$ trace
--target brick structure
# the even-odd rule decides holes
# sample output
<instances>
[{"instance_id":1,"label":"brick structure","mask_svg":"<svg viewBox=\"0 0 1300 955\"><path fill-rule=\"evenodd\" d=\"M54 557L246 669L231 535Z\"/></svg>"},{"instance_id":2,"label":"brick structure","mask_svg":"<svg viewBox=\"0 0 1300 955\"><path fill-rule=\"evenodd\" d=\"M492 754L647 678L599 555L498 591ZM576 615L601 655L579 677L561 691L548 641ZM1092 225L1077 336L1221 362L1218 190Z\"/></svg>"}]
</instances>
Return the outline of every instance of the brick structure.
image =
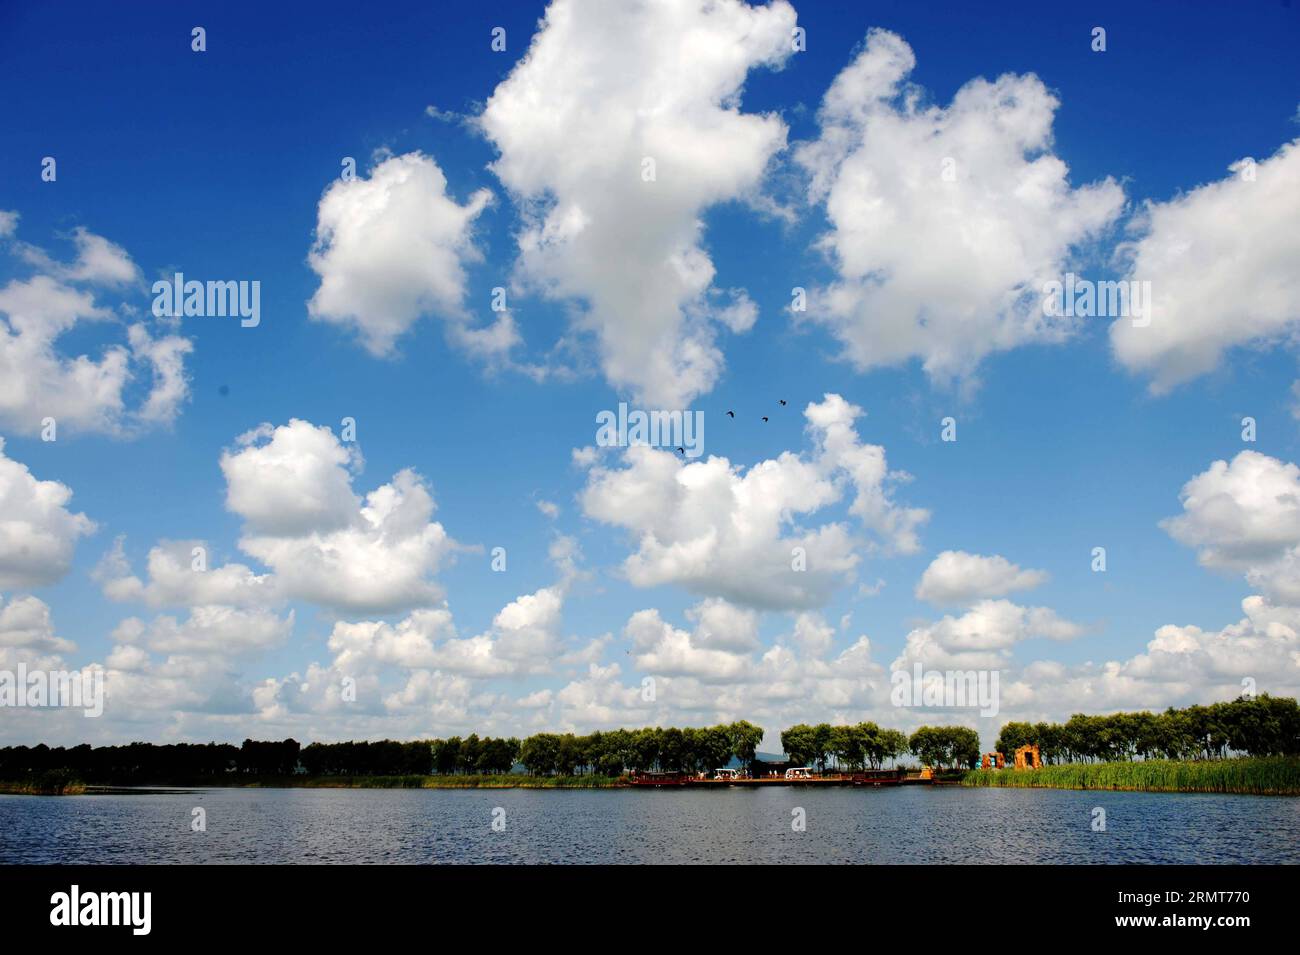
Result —
<instances>
[{"instance_id":1,"label":"brick structure","mask_svg":"<svg viewBox=\"0 0 1300 955\"><path fill-rule=\"evenodd\" d=\"M1016 770L1041 768L1040 750L1038 744L1030 744L1016 749L1014 756Z\"/></svg>"}]
</instances>

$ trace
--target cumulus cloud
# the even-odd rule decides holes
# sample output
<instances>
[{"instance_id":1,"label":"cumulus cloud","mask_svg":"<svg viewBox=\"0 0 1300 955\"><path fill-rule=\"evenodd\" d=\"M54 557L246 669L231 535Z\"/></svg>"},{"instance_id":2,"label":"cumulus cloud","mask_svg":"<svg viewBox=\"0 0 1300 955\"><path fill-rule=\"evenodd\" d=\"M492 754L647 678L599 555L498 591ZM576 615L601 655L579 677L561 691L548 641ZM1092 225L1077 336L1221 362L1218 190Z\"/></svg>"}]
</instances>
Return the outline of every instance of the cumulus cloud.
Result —
<instances>
[{"instance_id":1,"label":"cumulus cloud","mask_svg":"<svg viewBox=\"0 0 1300 955\"><path fill-rule=\"evenodd\" d=\"M1046 581L1048 575L1043 571L1023 569L999 555L985 556L959 551L944 551L935 558L924 572L915 590L915 594L918 598L937 605L956 605L965 604L979 598L1000 597L1012 592L1033 589Z\"/></svg>"},{"instance_id":2,"label":"cumulus cloud","mask_svg":"<svg viewBox=\"0 0 1300 955\"><path fill-rule=\"evenodd\" d=\"M469 316L464 306L466 283L465 266L482 258L473 243L472 224L493 198L489 190L478 189L463 206L448 194L446 177L434 159L417 152L383 158L366 176L334 183L325 191L319 203L315 243L307 260L321 282L308 304L310 317L355 331L363 347L378 357L392 353L398 340L423 315L438 315L468 335ZM503 339L475 338L479 350L507 349L514 342L513 325L505 325Z\"/></svg>"},{"instance_id":3,"label":"cumulus cloud","mask_svg":"<svg viewBox=\"0 0 1300 955\"><path fill-rule=\"evenodd\" d=\"M517 274L522 283L554 298L584 303L577 328L594 334L606 379L651 405L681 408L714 385L724 363L714 335L718 322L738 333L752 326L756 311L743 293L716 304L710 294L715 269L703 245L701 215L711 206L754 193L771 158L785 145L786 127L777 116L742 113L738 104L747 73L760 66L779 67L790 54L795 11L782 0L758 8L733 0L674 0L652 4L611 4L595 0L553 0L525 57L493 93L478 123L501 153L491 168L525 208Z\"/></svg>"},{"instance_id":4,"label":"cumulus cloud","mask_svg":"<svg viewBox=\"0 0 1300 955\"><path fill-rule=\"evenodd\" d=\"M74 650L76 646L72 642L56 635L53 627L49 606L37 598L30 596L10 598L7 602L0 595L0 651L21 650L26 654L62 654Z\"/></svg>"},{"instance_id":5,"label":"cumulus cloud","mask_svg":"<svg viewBox=\"0 0 1300 955\"><path fill-rule=\"evenodd\" d=\"M379 621L335 624L328 646L335 653L334 668L344 671L370 668L378 664L420 669L434 669L473 678L516 676L549 671L562 646L560 629L563 598L560 588L550 587L517 597L498 612L488 630L470 637L460 637L447 606L417 610L396 624Z\"/></svg>"},{"instance_id":6,"label":"cumulus cloud","mask_svg":"<svg viewBox=\"0 0 1300 955\"><path fill-rule=\"evenodd\" d=\"M751 609L734 605L720 598L712 597L700 602L686 611L686 617L695 624L693 639L704 648L739 652L751 651L759 646L758 636L759 614Z\"/></svg>"},{"instance_id":7,"label":"cumulus cloud","mask_svg":"<svg viewBox=\"0 0 1300 955\"><path fill-rule=\"evenodd\" d=\"M111 549L101 560L92 575L109 598L116 601L141 601L153 607L184 607L198 605L221 605L233 607L254 607L278 603L282 597L274 575L257 573L245 565L234 563L208 567L208 544L203 541L164 541L149 550L147 561L147 582L133 573L124 551L123 538L119 537Z\"/></svg>"},{"instance_id":8,"label":"cumulus cloud","mask_svg":"<svg viewBox=\"0 0 1300 955\"><path fill-rule=\"evenodd\" d=\"M856 722L873 717L896 726L911 715L893 710L888 701L889 684L882 668L871 659L871 642L864 635L833 658L821 659L789 645L793 635L755 652L731 652L703 646L701 626L689 632L668 624L655 609L634 613L625 628L636 672L625 674L620 664L591 664L585 673L545 696L531 695L529 722L539 727L561 727L581 732L618 726L665 725L698 725L746 718L768 728L769 745L777 746L778 729L794 722L823 719L835 723ZM642 693L641 673L654 678L655 693L650 697Z\"/></svg>"},{"instance_id":9,"label":"cumulus cloud","mask_svg":"<svg viewBox=\"0 0 1300 955\"><path fill-rule=\"evenodd\" d=\"M673 676L688 675L712 682L723 682L744 677L750 672L751 662L745 655L699 645L688 632L674 627L662 620L657 610L640 610L632 616L625 628L625 634L632 646L637 666L653 674Z\"/></svg>"},{"instance_id":10,"label":"cumulus cloud","mask_svg":"<svg viewBox=\"0 0 1300 955\"><path fill-rule=\"evenodd\" d=\"M1050 608L1021 606L1006 600L980 600L958 617L946 615L938 621L913 629L907 636L903 651L893 664L893 670L908 669L918 662L926 669L997 669L1011 663L1011 648L1025 640L1037 637L1063 641L1075 638L1084 633L1084 628L1060 617Z\"/></svg>"},{"instance_id":11,"label":"cumulus cloud","mask_svg":"<svg viewBox=\"0 0 1300 955\"><path fill-rule=\"evenodd\" d=\"M228 509L244 518L252 530L260 534L292 536L314 531L346 528L355 514L358 502L352 488L352 471L361 468L360 452L354 444L345 447L328 427L318 426L297 418L282 426L263 425L238 437L236 450L223 451L220 464L227 483L226 502Z\"/></svg>"},{"instance_id":12,"label":"cumulus cloud","mask_svg":"<svg viewBox=\"0 0 1300 955\"><path fill-rule=\"evenodd\" d=\"M306 714L338 727L341 735L354 736L358 725L372 725L376 733L392 734L394 725L406 726L413 735L474 731L519 734L520 712L484 685L498 679L514 680L588 665L604 646L604 639L573 650L574 642L561 636L562 586L550 586L515 598L498 611L487 629L469 638L460 635L447 604L415 610L395 624L380 620L336 623L327 643L334 659L325 664L313 663L302 673L262 681L251 693L260 719L288 727ZM544 705L551 691L531 691L525 710ZM345 685L354 691L352 700L343 695Z\"/></svg>"},{"instance_id":13,"label":"cumulus cloud","mask_svg":"<svg viewBox=\"0 0 1300 955\"><path fill-rule=\"evenodd\" d=\"M67 507L73 492L68 486L56 481L36 479L26 466L6 455L4 439L0 437L0 589L31 588L50 584L61 578L69 568L78 539L94 530L96 525L84 514L71 512Z\"/></svg>"},{"instance_id":14,"label":"cumulus cloud","mask_svg":"<svg viewBox=\"0 0 1300 955\"><path fill-rule=\"evenodd\" d=\"M0 425L26 436L40 433L45 418L53 418L60 429L128 436L173 422L190 393L183 359L193 348L191 340L170 333L156 337L143 322L127 326L125 341L107 341L96 358L86 353L71 357L60 353L59 342L75 330L82 335L92 326L116 332L121 326L113 309L96 301L97 290L131 285L139 279L138 270L122 248L82 228L73 233L78 255L72 263L60 263L35 246L15 242L18 257L38 271L27 278L14 278L0 289ZM18 216L8 212L0 237L14 234ZM148 387L136 384L147 375Z\"/></svg>"},{"instance_id":15,"label":"cumulus cloud","mask_svg":"<svg viewBox=\"0 0 1300 955\"><path fill-rule=\"evenodd\" d=\"M287 640L293 629L294 615L292 611L282 618L267 610L246 610L223 606L197 606L183 621L169 615L161 615L148 622L135 617L128 618L118 625L113 634L120 659L141 660L140 656L125 649L132 646L166 654L195 655L213 654L224 658L244 654L257 654L280 645Z\"/></svg>"},{"instance_id":16,"label":"cumulus cloud","mask_svg":"<svg viewBox=\"0 0 1300 955\"><path fill-rule=\"evenodd\" d=\"M985 355L1029 343L1061 341L1070 331L1068 320L1048 318L1042 310L1041 286L1063 274L1071 248L1095 236L1118 216L1124 202L1121 188L1111 180L1072 189L1066 164L1052 152L1052 121L1058 102L1037 76L1006 74L993 81L973 78L958 91L949 106L926 105L924 91L907 79L916 63L912 48L896 34L872 29L856 59L835 78L820 107L820 137L797 147L796 158L809 175L809 199L824 202L831 229L819 242L840 273L835 283L811 291L806 317L827 327L845 345L845 355L859 370L897 364L916 358L936 381L969 380Z\"/></svg>"},{"instance_id":17,"label":"cumulus cloud","mask_svg":"<svg viewBox=\"0 0 1300 955\"><path fill-rule=\"evenodd\" d=\"M1180 495L1184 513L1163 521L1161 525L1175 540L1197 550L1199 562L1205 567L1243 573L1251 585L1284 602L1300 605L1300 467L1254 451L1241 451L1231 462L1219 460L1185 484Z\"/></svg>"},{"instance_id":18,"label":"cumulus cloud","mask_svg":"<svg viewBox=\"0 0 1300 955\"><path fill-rule=\"evenodd\" d=\"M642 588L672 582L704 596L721 597L738 604L771 609L807 608L824 604L859 564L861 550L877 549L912 554L918 547L917 530L929 517L927 510L899 505L893 498L893 487L907 476L889 471L883 447L861 443L852 423L863 412L837 395L827 395L821 403L810 403L804 411L812 449L802 454L788 451L745 469L717 456L687 464L673 454L644 446L630 446L623 454L624 467L615 470L593 465L580 498L584 513L607 524L628 529L638 546L621 566L629 581ZM798 521L844 499L851 491L848 513L857 520L859 532L843 522L830 521L815 527L803 527Z\"/></svg>"},{"instance_id":19,"label":"cumulus cloud","mask_svg":"<svg viewBox=\"0 0 1300 955\"><path fill-rule=\"evenodd\" d=\"M1099 713L1120 710L1153 710L1236 698L1249 683L1256 691L1288 696L1300 695L1300 608L1271 604L1266 598L1256 595L1242 600L1243 619L1220 630L1204 630L1196 626L1166 625L1157 629L1144 651L1126 659L1068 666L1054 661L1036 661L1025 666L1012 679L1002 681L1003 710L1023 718L1060 720L1075 712Z\"/></svg>"},{"instance_id":20,"label":"cumulus cloud","mask_svg":"<svg viewBox=\"0 0 1300 955\"><path fill-rule=\"evenodd\" d=\"M353 491L350 467L359 466L357 453L344 447L328 428L295 419L279 427L264 425L240 437L235 448L223 453L220 464L227 481L227 507L247 521L238 547L271 568L284 595L354 612L387 612L436 603L442 591L431 577L457 546L433 517L435 505L428 487L416 473L406 468L359 500Z\"/></svg>"},{"instance_id":21,"label":"cumulus cloud","mask_svg":"<svg viewBox=\"0 0 1300 955\"><path fill-rule=\"evenodd\" d=\"M1149 375L1151 389L1159 394L1214 369L1228 349L1247 344L1269 344L1294 338L1300 318L1300 231L1294 226L1300 218L1300 139L1282 146L1273 156L1258 163L1248 159L1236 161L1225 179L1198 187L1167 202L1148 202L1137 226L1139 236L1128 250L1130 280L1149 282L1152 296L1150 322L1139 327L1127 319L1114 322L1109 332L1115 357L1129 370Z\"/></svg>"}]
</instances>

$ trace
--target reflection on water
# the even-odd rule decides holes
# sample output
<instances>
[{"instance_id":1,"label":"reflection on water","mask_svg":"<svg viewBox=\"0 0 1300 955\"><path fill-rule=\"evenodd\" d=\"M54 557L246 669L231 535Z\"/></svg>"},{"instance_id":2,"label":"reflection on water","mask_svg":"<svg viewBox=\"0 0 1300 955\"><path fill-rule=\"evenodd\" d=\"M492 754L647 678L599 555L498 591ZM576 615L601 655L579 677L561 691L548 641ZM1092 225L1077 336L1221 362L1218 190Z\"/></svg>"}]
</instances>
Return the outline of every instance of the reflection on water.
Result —
<instances>
[{"instance_id":1,"label":"reflection on water","mask_svg":"<svg viewBox=\"0 0 1300 955\"><path fill-rule=\"evenodd\" d=\"M0 862L7 863L509 863L1259 863L1300 862L1300 799L1203 795L909 787L873 790L776 788L716 791L534 790L203 790L186 792L56 797L0 796ZM191 832L193 807L205 808L207 832ZM1106 832L1092 831L1093 807L1105 808ZM806 812L806 831L792 831L792 809ZM491 827L496 807L504 809L504 832Z\"/></svg>"}]
</instances>

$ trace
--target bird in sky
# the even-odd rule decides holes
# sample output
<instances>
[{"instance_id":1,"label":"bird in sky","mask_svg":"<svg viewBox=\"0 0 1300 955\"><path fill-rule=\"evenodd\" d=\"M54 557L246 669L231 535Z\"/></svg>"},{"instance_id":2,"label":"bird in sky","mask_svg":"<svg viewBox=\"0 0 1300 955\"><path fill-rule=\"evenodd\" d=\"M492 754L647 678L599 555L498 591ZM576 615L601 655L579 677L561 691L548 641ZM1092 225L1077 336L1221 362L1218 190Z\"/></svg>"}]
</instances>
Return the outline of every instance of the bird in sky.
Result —
<instances>
[{"instance_id":1,"label":"bird in sky","mask_svg":"<svg viewBox=\"0 0 1300 955\"><path fill-rule=\"evenodd\" d=\"M767 416L763 416L762 419L763 422L768 422L769 418Z\"/></svg>"},{"instance_id":2,"label":"bird in sky","mask_svg":"<svg viewBox=\"0 0 1300 955\"><path fill-rule=\"evenodd\" d=\"M786 400L784 399L779 399L779 404L782 406L786 406L787 404Z\"/></svg>"},{"instance_id":3,"label":"bird in sky","mask_svg":"<svg viewBox=\"0 0 1300 955\"><path fill-rule=\"evenodd\" d=\"M679 447L676 449L678 453L684 455L685 451L684 447Z\"/></svg>"},{"instance_id":4,"label":"bird in sky","mask_svg":"<svg viewBox=\"0 0 1300 955\"><path fill-rule=\"evenodd\" d=\"M727 416L734 418L735 414L733 410L728 410L726 413Z\"/></svg>"}]
</instances>

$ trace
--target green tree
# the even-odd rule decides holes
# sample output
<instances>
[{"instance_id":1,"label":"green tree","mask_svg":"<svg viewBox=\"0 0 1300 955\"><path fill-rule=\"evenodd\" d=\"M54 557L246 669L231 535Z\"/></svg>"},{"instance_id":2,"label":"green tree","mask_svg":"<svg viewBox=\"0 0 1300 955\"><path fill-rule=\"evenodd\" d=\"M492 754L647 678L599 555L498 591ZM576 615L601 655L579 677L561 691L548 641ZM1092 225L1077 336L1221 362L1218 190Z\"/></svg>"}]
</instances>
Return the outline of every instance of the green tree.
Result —
<instances>
[{"instance_id":1,"label":"green tree","mask_svg":"<svg viewBox=\"0 0 1300 955\"><path fill-rule=\"evenodd\" d=\"M764 734L762 728L743 720L731 723L729 729L731 741L731 749L738 759L747 766L752 766L756 758L757 748L761 744Z\"/></svg>"}]
</instances>

